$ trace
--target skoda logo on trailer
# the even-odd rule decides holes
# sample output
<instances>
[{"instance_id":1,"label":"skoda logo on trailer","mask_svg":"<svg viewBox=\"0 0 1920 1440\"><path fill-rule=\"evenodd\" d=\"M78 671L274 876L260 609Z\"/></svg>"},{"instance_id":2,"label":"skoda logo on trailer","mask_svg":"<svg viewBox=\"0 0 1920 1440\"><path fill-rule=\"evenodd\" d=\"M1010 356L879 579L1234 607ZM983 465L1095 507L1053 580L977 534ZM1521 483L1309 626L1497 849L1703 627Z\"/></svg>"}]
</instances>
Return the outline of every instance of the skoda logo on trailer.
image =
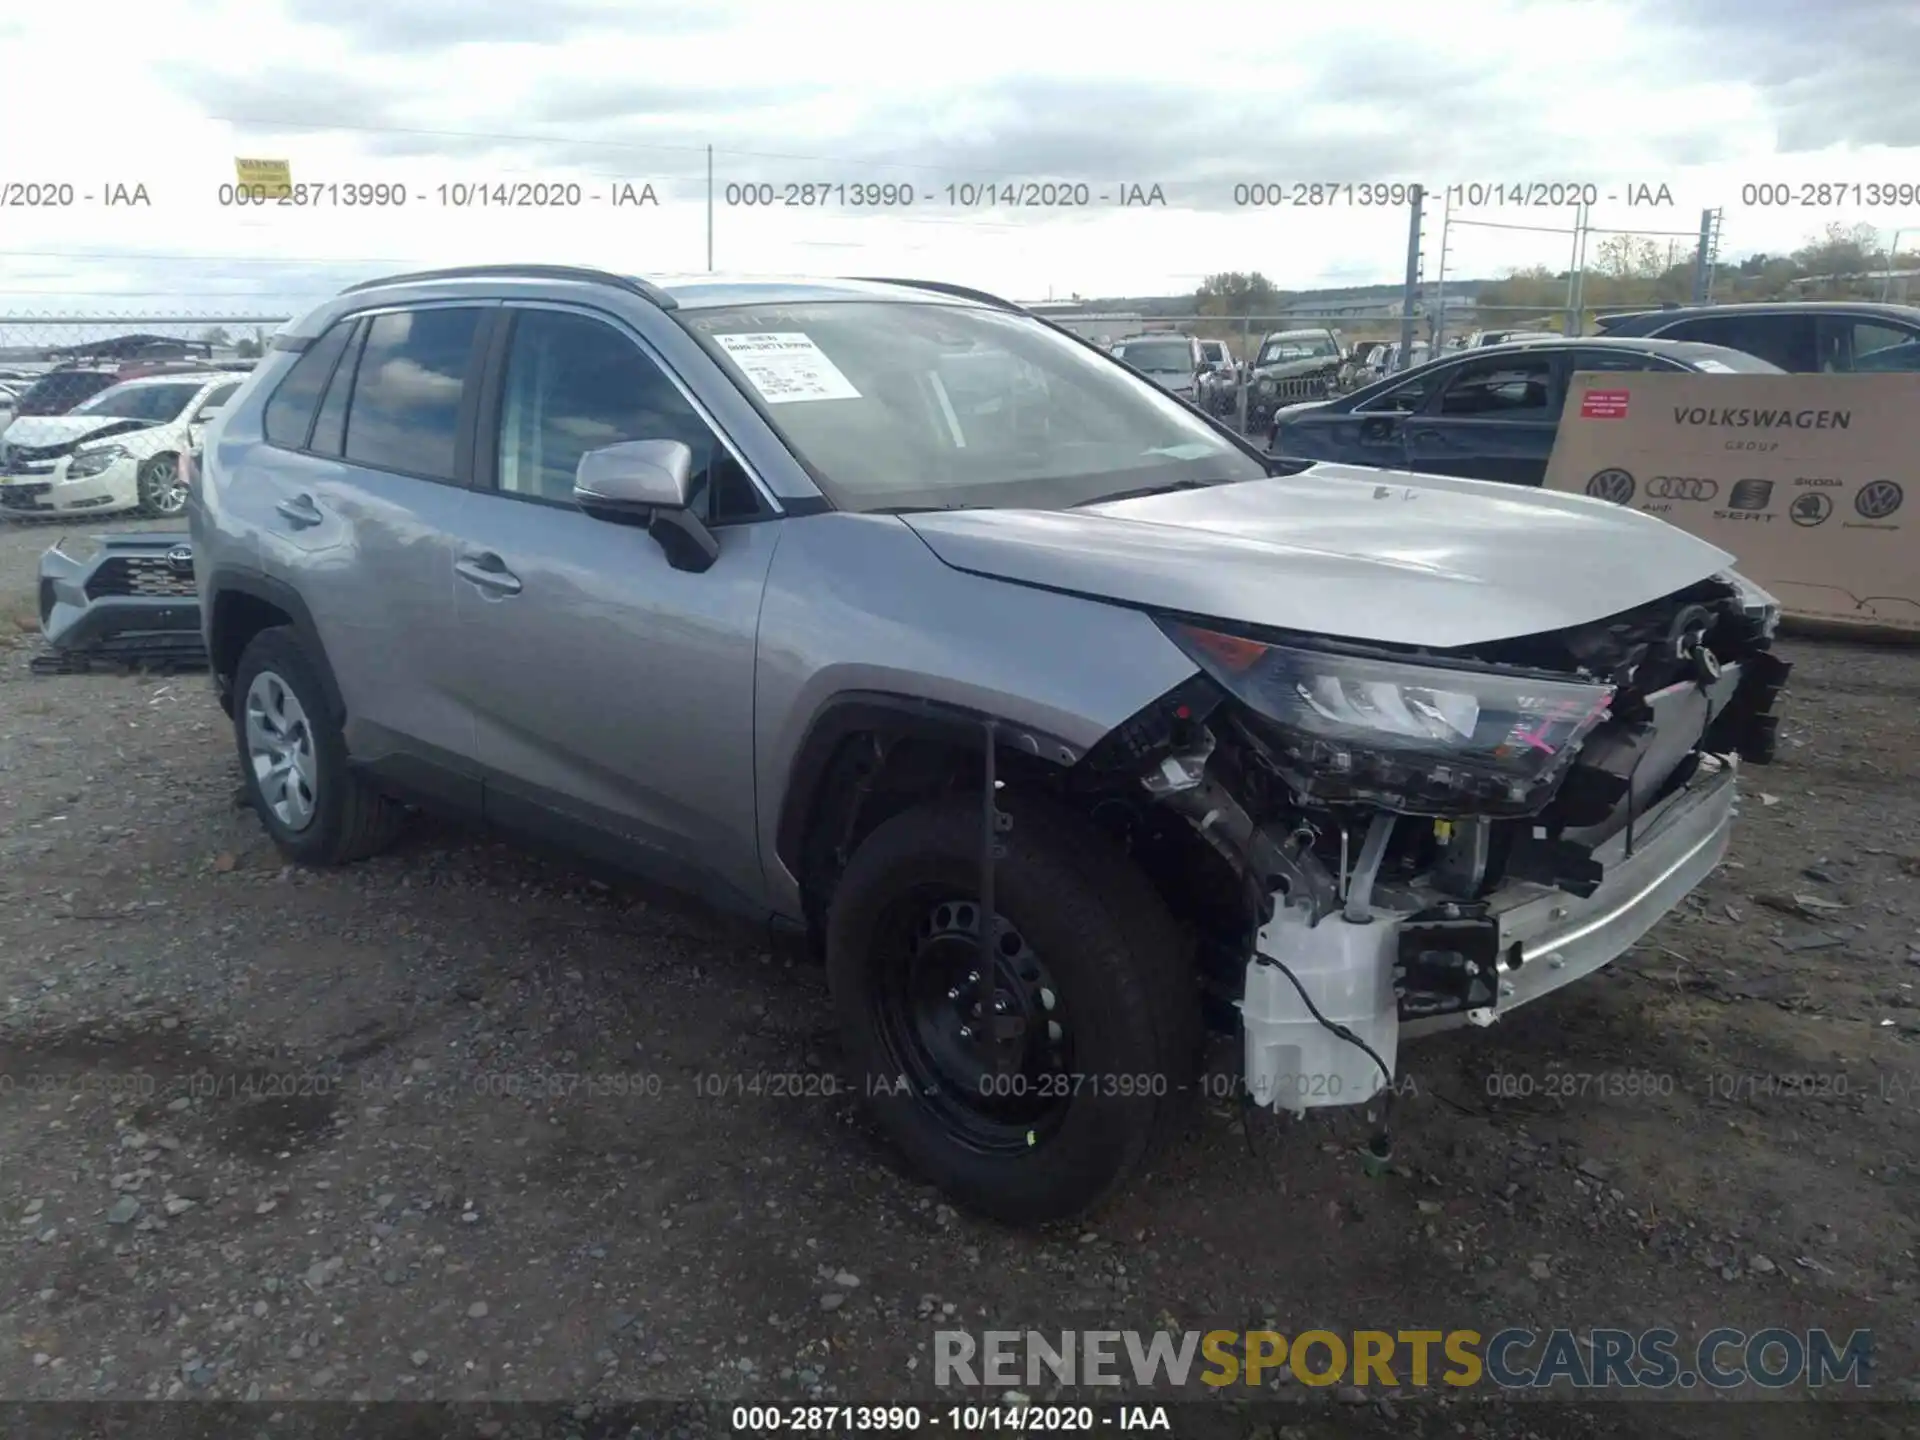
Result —
<instances>
[{"instance_id":1,"label":"skoda logo on trailer","mask_svg":"<svg viewBox=\"0 0 1920 1440\"><path fill-rule=\"evenodd\" d=\"M1667 500L1710 501L1718 495L1718 483L1710 478L1671 476L1656 476L1648 483L1646 492L1649 498Z\"/></svg>"},{"instance_id":2,"label":"skoda logo on trailer","mask_svg":"<svg viewBox=\"0 0 1920 1440\"><path fill-rule=\"evenodd\" d=\"M1631 473L1619 468L1610 468L1599 471L1590 478L1585 488L1587 495L1624 506L1634 498L1637 483Z\"/></svg>"}]
</instances>

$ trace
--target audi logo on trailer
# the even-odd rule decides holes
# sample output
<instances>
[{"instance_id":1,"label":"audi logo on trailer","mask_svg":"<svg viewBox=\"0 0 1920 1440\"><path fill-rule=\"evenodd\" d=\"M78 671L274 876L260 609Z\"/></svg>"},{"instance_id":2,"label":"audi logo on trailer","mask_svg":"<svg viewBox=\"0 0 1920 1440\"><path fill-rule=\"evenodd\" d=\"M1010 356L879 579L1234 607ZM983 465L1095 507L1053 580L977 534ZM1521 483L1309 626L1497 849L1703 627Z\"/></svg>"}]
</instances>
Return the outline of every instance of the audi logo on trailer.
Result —
<instances>
[{"instance_id":1,"label":"audi logo on trailer","mask_svg":"<svg viewBox=\"0 0 1920 1440\"><path fill-rule=\"evenodd\" d=\"M1668 500L1710 501L1717 496L1719 489L1717 482L1710 478L1671 476L1655 476L1648 483L1646 492L1649 498Z\"/></svg>"}]
</instances>

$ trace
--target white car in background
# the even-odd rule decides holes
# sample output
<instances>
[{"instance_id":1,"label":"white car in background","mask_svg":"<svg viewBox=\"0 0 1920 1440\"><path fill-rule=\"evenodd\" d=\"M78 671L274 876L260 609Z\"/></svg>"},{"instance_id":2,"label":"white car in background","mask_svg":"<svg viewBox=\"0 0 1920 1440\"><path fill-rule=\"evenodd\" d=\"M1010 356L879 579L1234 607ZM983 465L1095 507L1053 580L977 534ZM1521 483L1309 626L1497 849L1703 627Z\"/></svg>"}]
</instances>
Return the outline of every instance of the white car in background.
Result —
<instances>
[{"instance_id":1,"label":"white car in background","mask_svg":"<svg viewBox=\"0 0 1920 1440\"><path fill-rule=\"evenodd\" d=\"M148 517L181 515L187 499L188 471L182 460L198 449L205 424L247 378L244 372L204 371L155 375L116 384L62 415L17 417L0 432L0 514L39 515L136 511Z\"/></svg>"}]
</instances>

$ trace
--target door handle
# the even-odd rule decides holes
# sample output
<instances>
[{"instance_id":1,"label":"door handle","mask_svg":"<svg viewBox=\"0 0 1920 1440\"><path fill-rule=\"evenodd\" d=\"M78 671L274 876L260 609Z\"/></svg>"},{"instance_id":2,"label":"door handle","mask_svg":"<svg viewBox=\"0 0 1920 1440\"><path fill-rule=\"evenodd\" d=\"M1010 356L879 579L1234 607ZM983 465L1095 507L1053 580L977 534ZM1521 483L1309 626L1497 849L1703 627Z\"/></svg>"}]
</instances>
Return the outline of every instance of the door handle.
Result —
<instances>
[{"instance_id":1,"label":"door handle","mask_svg":"<svg viewBox=\"0 0 1920 1440\"><path fill-rule=\"evenodd\" d=\"M499 595L514 595L522 592L522 583L506 566L502 558L492 552L464 555L455 564L455 572L478 588Z\"/></svg>"},{"instance_id":2,"label":"door handle","mask_svg":"<svg viewBox=\"0 0 1920 1440\"><path fill-rule=\"evenodd\" d=\"M297 527L304 528L321 523L323 516L310 495L301 494L291 498L279 501L275 507L276 512Z\"/></svg>"},{"instance_id":3,"label":"door handle","mask_svg":"<svg viewBox=\"0 0 1920 1440\"><path fill-rule=\"evenodd\" d=\"M1425 444L1436 443L1440 442L1443 438L1442 432L1430 428L1413 432L1411 437L1414 441Z\"/></svg>"}]
</instances>

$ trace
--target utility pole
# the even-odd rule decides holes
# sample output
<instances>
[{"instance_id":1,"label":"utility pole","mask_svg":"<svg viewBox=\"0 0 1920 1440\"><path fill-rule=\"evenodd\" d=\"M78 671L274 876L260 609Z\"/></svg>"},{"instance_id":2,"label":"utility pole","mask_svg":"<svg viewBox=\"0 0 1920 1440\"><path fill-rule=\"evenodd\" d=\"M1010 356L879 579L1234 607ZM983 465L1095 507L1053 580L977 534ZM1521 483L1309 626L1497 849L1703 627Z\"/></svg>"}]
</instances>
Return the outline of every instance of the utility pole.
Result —
<instances>
[{"instance_id":1,"label":"utility pole","mask_svg":"<svg viewBox=\"0 0 1920 1440\"><path fill-rule=\"evenodd\" d=\"M1579 313L1579 284L1583 253L1585 205L1576 204L1568 276L1568 285L1561 334L1570 337L1576 336L1580 332Z\"/></svg>"},{"instance_id":2,"label":"utility pole","mask_svg":"<svg viewBox=\"0 0 1920 1440\"><path fill-rule=\"evenodd\" d=\"M1432 333L1430 358L1438 356L1442 350L1446 331L1445 275L1447 266L1451 207L1450 192L1443 192L1443 208L1439 255L1434 295L1434 313L1431 324Z\"/></svg>"},{"instance_id":3,"label":"utility pole","mask_svg":"<svg viewBox=\"0 0 1920 1440\"><path fill-rule=\"evenodd\" d=\"M1702 212L1700 233L1696 255L1692 300L1695 304L1710 304L1721 228L1721 210L1707 209Z\"/></svg>"},{"instance_id":4,"label":"utility pole","mask_svg":"<svg viewBox=\"0 0 1920 1440\"><path fill-rule=\"evenodd\" d=\"M707 272L711 274L714 270L713 255L714 174L713 146L709 143L706 148L707 175L706 204Z\"/></svg>"},{"instance_id":5,"label":"utility pole","mask_svg":"<svg viewBox=\"0 0 1920 1440\"><path fill-rule=\"evenodd\" d=\"M1402 305L1402 320L1398 369L1405 369L1410 365L1416 325L1422 264L1423 188L1416 184L1410 187L1410 222L1405 281Z\"/></svg>"}]
</instances>

